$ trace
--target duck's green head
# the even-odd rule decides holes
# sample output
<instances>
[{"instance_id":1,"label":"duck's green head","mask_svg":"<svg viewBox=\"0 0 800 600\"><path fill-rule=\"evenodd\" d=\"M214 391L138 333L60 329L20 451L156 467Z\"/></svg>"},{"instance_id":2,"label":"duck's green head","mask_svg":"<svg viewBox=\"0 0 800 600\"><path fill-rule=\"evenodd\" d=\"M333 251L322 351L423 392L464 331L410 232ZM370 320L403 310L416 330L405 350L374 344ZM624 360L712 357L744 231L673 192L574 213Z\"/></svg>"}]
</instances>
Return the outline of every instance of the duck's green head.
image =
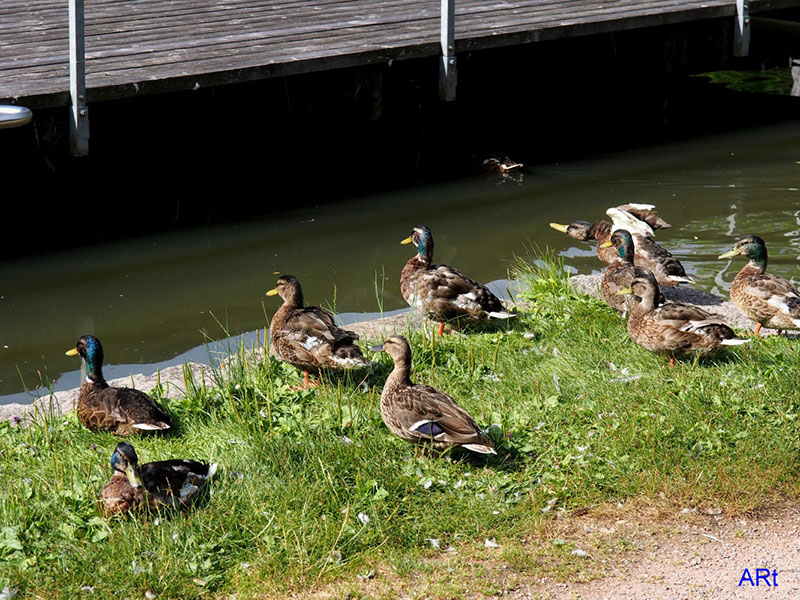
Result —
<instances>
[{"instance_id":1,"label":"duck's green head","mask_svg":"<svg viewBox=\"0 0 800 600\"><path fill-rule=\"evenodd\" d=\"M750 262L761 268L765 269L768 257L766 246L764 240L758 236L750 234L741 238L733 248L719 256L718 259L726 259L741 255L749 259Z\"/></svg>"},{"instance_id":2,"label":"duck's green head","mask_svg":"<svg viewBox=\"0 0 800 600\"><path fill-rule=\"evenodd\" d=\"M401 241L401 244L407 244L411 243L415 245L420 260L432 261L434 243L431 231L427 226L421 225L413 228L410 236Z\"/></svg>"},{"instance_id":3,"label":"duck's green head","mask_svg":"<svg viewBox=\"0 0 800 600\"><path fill-rule=\"evenodd\" d=\"M618 229L612 233L610 240L600 245L601 248L604 248L614 246L617 250L621 259L627 262L633 262L634 256L634 243L630 232L624 229Z\"/></svg>"},{"instance_id":4,"label":"duck's green head","mask_svg":"<svg viewBox=\"0 0 800 600\"><path fill-rule=\"evenodd\" d=\"M116 447L114 452L111 457L111 466L113 471L125 474L132 487L137 488L142 486L142 482L138 464L138 458L134 448L129 442L120 442Z\"/></svg>"},{"instance_id":5,"label":"duck's green head","mask_svg":"<svg viewBox=\"0 0 800 600\"><path fill-rule=\"evenodd\" d=\"M102 345L98 339L92 335L83 335L78 340L75 347L66 352L66 356L71 356L80 355L84 360L86 364L86 370L87 376L94 381L100 381L103 379L102 374L102 367L104 358Z\"/></svg>"}]
</instances>

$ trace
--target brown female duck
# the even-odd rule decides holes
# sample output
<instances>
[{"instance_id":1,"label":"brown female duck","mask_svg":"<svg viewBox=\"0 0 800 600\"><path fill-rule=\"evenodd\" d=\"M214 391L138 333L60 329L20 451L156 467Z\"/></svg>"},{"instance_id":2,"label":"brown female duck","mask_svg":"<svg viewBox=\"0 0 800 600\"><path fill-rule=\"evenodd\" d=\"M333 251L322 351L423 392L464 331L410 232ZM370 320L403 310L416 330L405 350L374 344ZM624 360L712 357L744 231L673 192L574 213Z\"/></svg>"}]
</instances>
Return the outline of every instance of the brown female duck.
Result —
<instances>
[{"instance_id":1,"label":"brown female duck","mask_svg":"<svg viewBox=\"0 0 800 600\"><path fill-rule=\"evenodd\" d=\"M296 277L292 275L282 275L277 281L277 287L267 292L268 296L279 295L284 303L276 312L271 321L270 332L272 343L272 351L280 358L304 371L304 386L308 386L308 372L316 373L322 369L342 370L366 367L371 364L363 355L356 342L360 337L355 333L338 327L335 323L332 314L325 309L315 306L304 307L302 289Z\"/></svg>"},{"instance_id":2,"label":"brown female duck","mask_svg":"<svg viewBox=\"0 0 800 600\"><path fill-rule=\"evenodd\" d=\"M730 290L731 301L749 318L757 323L754 334L758 336L762 326L772 327L781 331L785 329L800 329L800 292L787 280L780 276L766 273L768 258L766 246L762 238L755 235L747 235L737 242L734 248L717 258L724 259L741 255L747 258L748 262L735 277Z\"/></svg>"},{"instance_id":3,"label":"brown female duck","mask_svg":"<svg viewBox=\"0 0 800 600\"><path fill-rule=\"evenodd\" d=\"M674 364L674 356L698 353L707 353L726 345L738 345L751 340L738 337L730 327L719 317L690 304L675 302L666 303L661 306L656 306L657 285L652 279L645 277L635 277L629 288L621 290L617 294L634 294L640 297L641 301L633 306L627 325L628 332L633 341L644 348L670 357L670 364Z\"/></svg>"},{"instance_id":4,"label":"brown female duck","mask_svg":"<svg viewBox=\"0 0 800 600\"><path fill-rule=\"evenodd\" d=\"M454 321L461 323L483 321L491 319L505 319L516 316L505 309L502 303L488 288L465 275L456 269L444 264L432 265L434 241L430 230L427 226L418 226L413 228L411 236L403 240L402 244L413 243L417 249L417 255L408 260L401 273L400 284L402 295L409 305L422 311L427 317L440 323L439 334L443 334L445 322Z\"/></svg>"},{"instance_id":5,"label":"brown female duck","mask_svg":"<svg viewBox=\"0 0 800 600\"><path fill-rule=\"evenodd\" d=\"M209 464L187 459L177 459L153 462L139 466L136 453L132 445L126 442L121 442L116 447L111 459L112 476L99 495L98 506L102 515L108 517L134 510L178 509L187 507L196 497L207 480L213 476L217 468L216 464Z\"/></svg>"},{"instance_id":6,"label":"brown female duck","mask_svg":"<svg viewBox=\"0 0 800 600\"><path fill-rule=\"evenodd\" d=\"M80 355L85 362L86 378L79 391L76 413L81 423L91 431L108 431L123 436L144 431L152 431L165 430L171 427L170 416L151 397L142 391L125 387L112 387L104 380L102 369L104 354L100 341L92 335L83 335L77 342L76 347L66 352L68 356Z\"/></svg>"},{"instance_id":7,"label":"brown female duck","mask_svg":"<svg viewBox=\"0 0 800 600\"><path fill-rule=\"evenodd\" d=\"M385 382L380 403L381 415L388 428L395 434L406 441L422 444L431 444L438 449L457 445L481 454L496 454L494 443L482 434L474 419L448 395L430 386L412 383L410 378L411 362L411 351L406 337L395 335L390 337L381 345L371 350L387 352L394 359L394 368Z\"/></svg>"}]
</instances>

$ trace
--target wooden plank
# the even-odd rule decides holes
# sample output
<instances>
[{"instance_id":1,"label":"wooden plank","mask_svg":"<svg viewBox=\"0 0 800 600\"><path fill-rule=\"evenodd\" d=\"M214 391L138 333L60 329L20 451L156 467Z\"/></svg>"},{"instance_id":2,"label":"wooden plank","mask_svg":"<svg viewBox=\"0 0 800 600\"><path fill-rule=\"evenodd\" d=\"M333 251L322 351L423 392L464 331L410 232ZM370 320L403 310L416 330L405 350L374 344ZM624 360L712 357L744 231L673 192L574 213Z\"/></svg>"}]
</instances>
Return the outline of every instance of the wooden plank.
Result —
<instances>
[{"instance_id":1,"label":"wooden plank","mask_svg":"<svg viewBox=\"0 0 800 600\"><path fill-rule=\"evenodd\" d=\"M87 76L90 99L118 97L156 90L186 89L196 83L214 85L274 76L437 54L440 1L385 0L227 0L137 0L133 2L93 0L87 10ZM733 16L734 7L731 0L688 1L670 0L488 0L456 0L456 52L710 18ZM4 0L0 5L0 97L29 96L55 103L63 101L67 47L66 9L58 0ZM800 0L751 0L751 11L800 6Z\"/></svg>"}]
</instances>

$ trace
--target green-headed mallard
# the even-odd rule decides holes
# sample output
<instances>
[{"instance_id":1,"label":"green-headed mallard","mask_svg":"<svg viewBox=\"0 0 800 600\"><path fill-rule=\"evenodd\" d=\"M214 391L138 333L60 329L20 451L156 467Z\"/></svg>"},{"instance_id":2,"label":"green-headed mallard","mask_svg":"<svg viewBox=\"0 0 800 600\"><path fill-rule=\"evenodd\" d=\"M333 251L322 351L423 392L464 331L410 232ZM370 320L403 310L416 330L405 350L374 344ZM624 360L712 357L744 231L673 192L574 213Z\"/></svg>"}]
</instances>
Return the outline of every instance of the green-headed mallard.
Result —
<instances>
[{"instance_id":1,"label":"green-headed mallard","mask_svg":"<svg viewBox=\"0 0 800 600\"><path fill-rule=\"evenodd\" d=\"M496 454L493 442L482 434L474 419L448 395L430 386L412 383L410 378L411 362L411 351L406 337L395 335L385 340L383 344L371 350L387 352L394 359L394 368L385 382L380 403L381 415L385 423L394 434L407 441L422 444L431 444L436 447L460 446L479 453Z\"/></svg>"},{"instance_id":2,"label":"green-headed mallard","mask_svg":"<svg viewBox=\"0 0 800 600\"><path fill-rule=\"evenodd\" d=\"M86 378L80 387L76 412L81 423L91 431L109 431L122 436L144 431L156 431L169 429L171 425L170 416L150 396L141 391L125 387L112 387L104 380L102 369L104 356L101 342L93 335L84 335L78 339L76 347L66 352L68 356L80 355L85 362L86 370Z\"/></svg>"},{"instance_id":3,"label":"green-headed mallard","mask_svg":"<svg viewBox=\"0 0 800 600\"><path fill-rule=\"evenodd\" d=\"M209 464L187 459L177 459L153 462L139 466L136 453L132 445L127 442L120 442L111 457L112 477L101 491L98 503L101 514L105 517L134 510L150 509L157 510L164 508L173 509L183 508L189 505L198 494L205 482L213 476L217 468L216 464Z\"/></svg>"},{"instance_id":4,"label":"green-headed mallard","mask_svg":"<svg viewBox=\"0 0 800 600\"><path fill-rule=\"evenodd\" d=\"M657 286L649 277L635 277L629 288L621 290L617 294L634 294L642 300L631 309L627 327L630 337L639 345L651 351L669 356L672 365L675 356L697 353L706 353L717 349L724 345L738 345L751 340L738 337L732 329L719 317L691 304L672 302L665 303L661 306L656 305Z\"/></svg>"},{"instance_id":5,"label":"green-headed mallard","mask_svg":"<svg viewBox=\"0 0 800 600\"><path fill-rule=\"evenodd\" d=\"M635 277L651 278L658 291L655 298L658 305L664 301L653 273L644 267L634 265L634 242L628 230L620 229L613 232L609 241L601 246L615 248L618 254L617 260L608 266L601 277L600 288L601 296L612 308L623 313L627 311L626 296L618 294L620 290L628 288Z\"/></svg>"},{"instance_id":6,"label":"green-headed mallard","mask_svg":"<svg viewBox=\"0 0 800 600\"><path fill-rule=\"evenodd\" d=\"M719 256L720 260L740 255L745 256L749 261L739 272L733 280L730 290L731 300L747 317L756 322L755 335L759 335L761 327L766 326L780 330L789 329L800 329L800 294L791 282L782 277L766 273L768 257L766 246L763 239L755 235L747 235L738 241L734 248Z\"/></svg>"},{"instance_id":7,"label":"green-headed mallard","mask_svg":"<svg viewBox=\"0 0 800 600\"><path fill-rule=\"evenodd\" d=\"M423 312L427 317L440 323L439 334L443 333L445 322L454 321L458 323L481 321L492 319L505 319L515 316L504 307L502 303L488 288L465 275L456 269L447 265L432 265L434 241L430 230L427 226L418 226L413 228L411 236L403 240L402 244L413 243L417 250L417 255L408 260L401 273L400 286L402 295L409 305Z\"/></svg>"},{"instance_id":8,"label":"green-headed mallard","mask_svg":"<svg viewBox=\"0 0 800 600\"><path fill-rule=\"evenodd\" d=\"M356 342L360 338L356 333L341 328L336 325L332 314L323 308L315 306L304 307L303 293L298 279L292 275L283 275L278 278L276 287L266 293L270 296L279 295L283 301L283 305L275 312L270 325L270 334L272 342L272 349L279 358L303 370L304 374L304 386L308 386L308 374L317 372L323 369L339 370L359 368L370 366L370 362L364 357Z\"/></svg>"},{"instance_id":9,"label":"green-headed mallard","mask_svg":"<svg viewBox=\"0 0 800 600\"><path fill-rule=\"evenodd\" d=\"M613 219L613 230L626 229L631 233L635 246L635 263L648 269L654 274L660 286L673 286L683 283L694 283L693 279L687 275L681 263L669 252L652 239L653 229L647 222L640 219L631 213L622 210L618 207L612 207L605 212Z\"/></svg>"}]
</instances>

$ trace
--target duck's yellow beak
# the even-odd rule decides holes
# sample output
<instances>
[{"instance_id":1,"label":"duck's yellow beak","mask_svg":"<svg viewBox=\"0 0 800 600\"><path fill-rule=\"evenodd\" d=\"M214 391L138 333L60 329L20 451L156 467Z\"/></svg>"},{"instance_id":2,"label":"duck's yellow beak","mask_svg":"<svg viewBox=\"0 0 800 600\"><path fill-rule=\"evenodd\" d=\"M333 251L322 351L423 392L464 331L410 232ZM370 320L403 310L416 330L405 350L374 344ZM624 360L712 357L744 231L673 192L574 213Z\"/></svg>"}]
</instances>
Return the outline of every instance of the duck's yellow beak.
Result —
<instances>
[{"instance_id":1,"label":"duck's yellow beak","mask_svg":"<svg viewBox=\"0 0 800 600\"><path fill-rule=\"evenodd\" d=\"M601 248L605 248L610 247L612 246L612 242L610 240L608 241L603 243L598 246Z\"/></svg>"},{"instance_id":2,"label":"duck's yellow beak","mask_svg":"<svg viewBox=\"0 0 800 600\"><path fill-rule=\"evenodd\" d=\"M75 356L79 354L77 348L73 348L65 352L66 357L67 356Z\"/></svg>"},{"instance_id":3,"label":"duck's yellow beak","mask_svg":"<svg viewBox=\"0 0 800 600\"><path fill-rule=\"evenodd\" d=\"M561 224L557 223L549 223L550 227L554 229L563 233L567 233L568 229L568 226L566 225Z\"/></svg>"},{"instance_id":4,"label":"duck's yellow beak","mask_svg":"<svg viewBox=\"0 0 800 600\"><path fill-rule=\"evenodd\" d=\"M125 472L128 480L132 487L139 488L143 486L142 481L137 469L132 465L128 463L125 468Z\"/></svg>"},{"instance_id":5,"label":"duck's yellow beak","mask_svg":"<svg viewBox=\"0 0 800 600\"><path fill-rule=\"evenodd\" d=\"M616 295L628 295L633 294L632 288L631 287L627 287L616 292Z\"/></svg>"},{"instance_id":6,"label":"duck's yellow beak","mask_svg":"<svg viewBox=\"0 0 800 600\"><path fill-rule=\"evenodd\" d=\"M269 296L274 296L278 294L277 288L274 288L266 292L266 295Z\"/></svg>"},{"instance_id":7,"label":"duck's yellow beak","mask_svg":"<svg viewBox=\"0 0 800 600\"><path fill-rule=\"evenodd\" d=\"M718 259L724 259L731 258L739 254L736 248L734 248L718 256Z\"/></svg>"},{"instance_id":8,"label":"duck's yellow beak","mask_svg":"<svg viewBox=\"0 0 800 600\"><path fill-rule=\"evenodd\" d=\"M401 241L400 243L404 245L412 243L412 236L409 236Z\"/></svg>"}]
</instances>

